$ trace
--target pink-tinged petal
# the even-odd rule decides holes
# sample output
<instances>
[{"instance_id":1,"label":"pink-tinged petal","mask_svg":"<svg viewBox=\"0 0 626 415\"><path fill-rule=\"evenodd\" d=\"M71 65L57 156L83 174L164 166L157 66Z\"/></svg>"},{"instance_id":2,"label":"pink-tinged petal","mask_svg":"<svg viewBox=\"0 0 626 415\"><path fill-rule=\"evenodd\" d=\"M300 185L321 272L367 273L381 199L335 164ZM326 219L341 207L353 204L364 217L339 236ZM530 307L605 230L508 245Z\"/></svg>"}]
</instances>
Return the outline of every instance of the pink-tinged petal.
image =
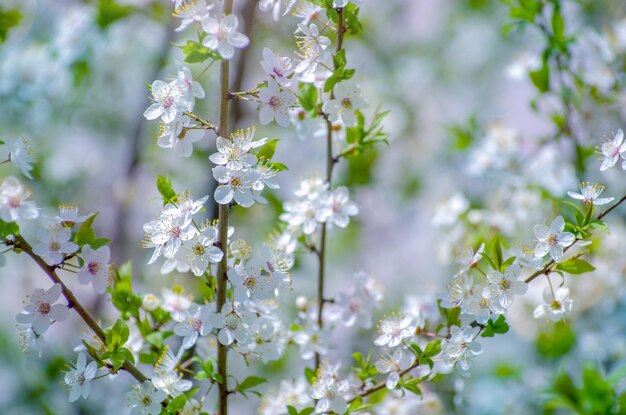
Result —
<instances>
[{"instance_id":1,"label":"pink-tinged petal","mask_svg":"<svg viewBox=\"0 0 626 415\"><path fill-rule=\"evenodd\" d=\"M261 109L259 113L259 117L261 125L266 125L272 122L274 118L274 112L272 108L268 105L264 105Z\"/></svg>"},{"instance_id":2,"label":"pink-tinged petal","mask_svg":"<svg viewBox=\"0 0 626 415\"><path fill-rule=\"evenodd\" d=\"M62 290L61 285L57 283L58 284L54 284L51 288L47 290L45 295L44 296L45 301L52 303L58 300L61 294Z\"/></svg>"},{"instance_id":3,"label":"pink-tinged petal","mask_svg":"<svg viewBox=\"0 0 626 415\"><path fill-rule=\"evenodd\" d=\"M614 199L614 197L609 197L611 198L599 198L594 201L594 205L599 206L604 205L613 201Z\"/></svg>"},{"instance_id":4,"label":"pink-tinged petal","mask_svg":"<svg viewBox=\"0 0 626 415\"><path fill-rule=\"evenodd\" d=\"M94 378L97 372L97 364L95 361L91 361L86 367L84 372L84 376L86 380L90 380Z\"/></svg>"},{"instance_id":5,"label":"pink-tinged petal","mask_svg":"<svg viewBox=\"0 0 626 415\"><path fill-rule=\"evenodd\" d=\"M95 277L92 279L92 283L93 287L97 294L105 294L108 283L107 278L103 277Z\"/></svg>"},{"instance_id":6,"label":"pink-tinged petal","mask_svg":"<svg viewBox=\"0 0 626 415\"><path fill-rule=\"evenodd\" d=\"M605 157L600 168L600 171L605 171L611 167L613 167L616 163L619 157L620 156L617 156L613 157Z\"/></svg>"},{"instance_id":7,"label":"pink-tinged petal","mask_svg":"<svg viewBox=\"0 0 626 415\"><path fill-rule=\"evenodd\" d=\"M86 357L84 353L79 353L78 355L76 369L78 370L76 371L82 372L85 370L86 364Z\"/></svg>"},{"instance_id":8,"label":"pink-tinged petal","mask_svg":"<svg viewBox=\"0 0 626 415\"><path fill-rule=\"evenodd\" d=\"M394 389L397 385L399 381L399 375L397 372L394 372L390 373L386 381L386 387L390 390Z\"/></svg>"},{"instance_id":9,"label":"pink-tinged petal","mask_svg":"<svg viewBox=\"0 0 626 415\"><path fill-rule=\"evenodd\" d=\"M235 49L230 43L222 42L218 44L218 48L217 49L219 53L222 57L223 59L227 60L231 59L234 55Z\"/></svg>"},{"instance_id":10,"label":"pink-tinged petal","mask_svg":"<svg viewBox=\"0 0 626 415\"><path fill-rule=\"evenodd\" d=\"M254 203L254 199L250 190L248 189L238 189L234 194L234 198L237 203L241 206L246 208L252 206Z\"/></svg>"},{"instance_id":11,"label":"pink-tinged petal","mask_svg":"<svg viewBox=\"0 0 626 415\"><path fill-rule=\"evenodd\" d=\"M164 110L163 106L161 104L157 103L153 103L151 106L144 111L143 115L146 119L151 120L157 119L157 118L161 116Z\"/></svg>"},{"instance_id":12,"label":"pink-tinged petal","mask_svg":"<svg viewBox=\"0 0 626 415\"><path fill-rule=\"evenodd\" d=\"M249 41L248 37L241 33L237 32L231 34L228 40L229 43L235 47L239 48L243 48L249 45Z\"/></svg>"},{"instance_id":13,"label":"pink-tinged petal","mask_svg":"<svg viewBox=\"0 0 626 415\"><path fill-rule=\"evenodd\" d=\"M618 148L621 145L624 140L624 134L622 130L623 129L619 129L616 134L614 140L614 142Z\"/></svg>"},{"instance_id":14,"label":"pink-tinged petal","mask_svg":"<svg viewBox=\"0 0 626 415\"><path fill-rule=\"evenodd\" d=\"M575 192L569 191L568 190L567 195L570 197L577 200L583 200L584 198L585 197L581 194Z\"/></svg>"},{"instance_id":15,"label":"pink-tinged petal","mask_svg":"<svg viewBox=\"0 0 626 415\"><path fill-rule=\"evenodd\" d=\"M80 398L81 394L81 389L82 389L79 384L74 384L76 385L73 385L70 391L69 398L69 403L74 402L78 400Z\"/></svg>"},{"instance_id":16,"label":"pink-tinged petal","mask_svg":"<svg viewBox=\"0 0 626 415\"><path fill-rule=\"evenodd\" d=\"M550 233L550 229L547 226L543 225L536 225L533 227L533 231L535 236L539 241L544 240L548 237Z\"/></svg>"},{"instance_id":17,"label":"pink-tinged petal","mask_svg":"<svg viewBox=\"0 0 626 415\"><path fill-rule=\"evenodd\" d=\"M25 313L20 313L16 315L15 319L17 323L24 324L32 324L32 322L36 319L36 315L35 314Z\"/></svg>"},{"instance_id":18,"label":"pink-tinged petal","mask_svg":"<svg viewBox=\"0 0 626 415\"><path fill-rule=\"evenodd\" d=\"M82 386L82 391L81 395L85 400L88 396L90 392L90 389L91 387L89 382L85 382Z\"/></svg>"},{"instance_id":19,"label":"pink-tinged petal","mask_svg":"<svg viewBox=\"0 0 626 415\"><path fill-rule=\"evenodd\" d=\"M234 341L234 336L231 330L229 329L221 329L218 335L218 339L221 344L225 345L229 345L233 343Z\"/></svg>"},{"instance_id":20,"label":"pink-tinged petal","mask_svg":"<svg viewBox=\"0 0 626 415\"><path fill-rule=\"evenodd\" d=\"M391 339L390 335L386 334L381 334L379 337L374 340L374 344L378 346L382 346L388 343Z\"/></svg>"}]
</instances>

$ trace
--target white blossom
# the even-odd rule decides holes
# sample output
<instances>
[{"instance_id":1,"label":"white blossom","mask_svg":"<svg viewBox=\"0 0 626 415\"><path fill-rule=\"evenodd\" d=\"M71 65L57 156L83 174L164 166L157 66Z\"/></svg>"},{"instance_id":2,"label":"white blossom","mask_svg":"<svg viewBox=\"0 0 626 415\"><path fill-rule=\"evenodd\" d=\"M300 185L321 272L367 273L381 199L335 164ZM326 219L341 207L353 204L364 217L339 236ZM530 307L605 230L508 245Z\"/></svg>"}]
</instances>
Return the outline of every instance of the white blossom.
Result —
<instances>
[{"instance_id":1,"label":"white blossom","mask_svg":"<svg viewBox=\"0 0 626 415\"><path fill-rule=\"evenodd\" d=\"M178 6L173 14L176 17L182 20L179 26L174 31L182 31L190 25L194 23L201 23L203 19L209 17L209 12L214 6L213 4L207 5L205 0L188 0L185 3Z\"/></svg>"},{"instance_id":2,"label":"white blossom","mask_svg":"<svg viewBox=\"0 0 626 415\"><path fill-rule=\"evenodd\" d=\"M400 380L400 373L410 367L414 361L414 357L399 347L392 352L382 356L376 361L375 366L379 373L388 374L386 382L386 387L391 390L396 388Z\"/></svg>"},{"instance_id":3,"label":"white blossom","mask_svg":"<svg viewBox=\"0 0 626 415\"><path fill-rule=\"evenodd\" d=\"M401 344L403 340L412 337L415 333L415 327L411 325L413 319L409 316L398 315L394 315L381 321L379 325L380 336L374 340L374 344L378 346L387 346L391 348L395 347Z\"/></svg>"},{"instance_id":4,"label":"white blossom","mask_svg":"<svg viewBox=\"0 0 626 415\"><path fill-rule=\"evenodd\" d=\"M267 75L282 87L289 87L291 83L290 76L293 72L293 67L290 58L277 55L269 48L265 47L263 50L263 59L261 62L261 66Z\"/></svg>"},{"instance_id":5,"label":"white blossom","mask_svg":"<svg viewBox=\"0 0 626 415\"><path fill-rule=\"evenodd\" d=\"M173 122L185 112L189 110L189 104L185 96L185 92L178 81L173 81L169 83L159 80L155 80L152 84L151 89L153 104L143 112L144 117L149 120L153 120L160 117L163 123L168 124Z\"/></svg>"},{"instance_id":6,"label":"white blossom","mask_svg":"<svg viewBox=\"0 0 626 415\"><path fill-rule=\"evenodd\" d=\"M77 251L79 247L74 243L70 241L71 237L71 229L57 225L39 231L37 237L39 242L33 246L33 251L35 254L44 258L49 265L59 264L64 261L64 257Z\"/></svg>"},{"instance_id":7,"label":"white blossom","mask_svg":"<svg viewBox=\"0 0 626 415\"><path fill-rule=\"evenodd\" d=\"M236 15L230 14L218 20L210 17L205 17L202 21L203 30L207 33L202 42L203 46L216 51L221 55L223 59L228 60L234 56L235 48L245 48L249 43L248 37L238 31L238 19Z\"/></svg>"},{"instance_id":8,"label":"white blossom","mask_svg":"<svg viewBox=\"0 0 626 415\"><path fill-rule=\"evenodd\" d=\"M6 222L14 222L20 219L25 219L29 220L37 218L39 213L34 201L26 201L30 195L30 191L26 188L13 176L8 176L0 185L0 219Z\"/></svg>"},{"instance_id":9,"label":"white blossom","mask_svg":"<svg viewBox=\"0 0 626 415\"><path fill-rule=\"evenodd\" d=\"M565 287L559 287L553 295L551 288L546 288L543 294L544 303L540 305L534 310L533 315L534 318L545 318L549 320L556 321L564 319L571 311L573 303L573 300L569 298L570 290Z\"/></svg>"},{"instance_id":10,"label":"white blossom","mask_svg":"<svg viewBox=\"0 0 626 415\"><path fill-rule=\"evenodd\" d=\"M198 337L207 335L211 331L212 327L210 322L210 318L212 313L206 305L200 307L198 304L192 303L187 309L181 312L173 313L172 318L176 323L174 326L174 333L179 336L183 337L182 348L189 349L194 345Z\"/></svg>"},{"instance_id":11,"label":"white blossom","mask_svg":"<svg viewBox=\"0 0 626 415\"><path fill-rule=\"evenodd\" d=\"M94 250L88 245L86 245L82 248L81 255L85 265L78 271L77 278L82 285L87 285L92 282L94 290L99 294L103 294L106 290L110 274L110 269L109 265L110 257L110 249L106 245Z\"/></svg>"},{"instance_id":12,"label":"white blossom","mask_svg":"<svg viewBox=\"0 0 626 415\"><path fill-rule=\"evenodd\" d=\"M355 111L363 109L367 106L367 101L362 98L359 85L348 81L337 84L334 89L335 98L324 103L322 110L327 114L330 121L335 122L340 120L348 126L354 126L357 120Z\"/></svg>"},{"instance_id":13,"label":"white blossom","mask_svg":"<svg viewBox=\"0 0 626 415\"><path fill-rule=\"evenodd\" d=\"M163 402L167 396L165 392L156 389L151 381L147 380L140 384L136 384L132 386L132 390L126 394L126 398L128 402L128 405L132 407L130 414L133 415L156 415L160 414L162 409L161 402Z\"/></svg>"},{"instance_id":14,"label":"white blossom","mask_svg":"<svg viewBox=\"0 0 626 415\"><path fill-rule=\"evenodd\" d=\"M213 168L213 175L219 184L214 193L215 200L220 204L230 204L233 200L242 207L250 207L255 201L253 197L251 188L257 177L255 170L240 170L236 171L227 169L225 166L217 166Z\"/></svg>"},{"instance_id":15,"label":"white blossom","mask_svg":"<svg viewBox=\"0 0 626 415\"><path fill-rule=\"evenodd\" d=\"M87 398L91 389L90 382L95 376L97 372L97 364L94 360L88 364L86 362L86 356L82 351L78 356L77 362L74 368L65 373L64 380L65 384L70 387L69 401L73 402L77 400L82 396L83 400Z\"/></svg>"},{"instance_id":16,"label":"white blossom","mask_svg":"<svg viewBox=\"0 0 626 415\"><path fill-rule=\"evenodd\" d=\"M262 89L259 93L259 97L261 102L261 106L259 114L260 121L262 125L268 125L273 119L281 126L287 128L290 123L290 118L289 114L290 108L296 103L296 97L291 93L286 90L282 90L277 82L273 80L270 80L267 87Z\"/></svg>"},{"instance_id":17,"label":"white blossom","mask_svg":"<svg viewBox=\"0 0 626 415\"><path fill-rule=\"evenodd\" d=\"M612 167L616 164L620 157L626 157L626 143L624 143L624 133L620 128L612 139L604 139L600 148L600 152L603 158L600 171L604 171ZM626 162L623 161L622 168L626 170Z\"/></svg>"},{"instance_id":18,"label":"white blossom","mask_svg":"<svg viewBox=\"0 0 626 415\"><path fill-rule=\"evenodd\" d=\"M505 310L511 306L514 295L522 295L526 293L528 287L527 283L519 279L521 267L516 264L511 264L503 273L495 270L490 271L487 275L487 277L489 284L486 288L487 294Z\"/></svg>"},{"instance_id":19,"label":"white blossom","mask_svg":"<svg viewBox=\"0 0 626 415\"><path fill-rule=\"evenodd\" d=\"M60 284L55 284L47 290L39 289L35 289L29 297L27 297L27 302L23 312L16 315L16 321L21 324L31 324L33 329L36 334L41 335L45 333L53 321L63 321L70 317L70 313L68 307L62 304L55 304L61 295L62 289Z\"/></svg>"},{"instance_id":20,"label":"white blossom","mask_svg":"<svg viewBox=\"0 0 626 415\"><path fill-rule=\"evenodd\" d=\"M475 341L480 329L477 327L467 327L463 329L453 325L450 330L450 337L441 341L442 351L448 362L459 365L462 371L467 371L471 364L473 357L482 353L482 349L479 343Z\"/></svg>"},{"instance_id":21,"label":"white blossom","mask_svg":"<svg viewBox=\"0 0 626 415\"><path fill-rule=\"evenodd\" d=\"M177 154L182 157L190 157L193 152L193 144L203 139L205 135L204 130L195 128L197 126L192 123L190 118L186 116L181 116L173 122L169 124L161 124L161 130L158 142L159 147L173 150Z\"/></svg>"},{"instance_id":22,"label":"white blossom","mask_svg":"<svg viewBox=\"0 0 626 415\"><path fill-rule=\"evenodd\" d=\"M32 180L32 176L30 172L32 169L32 165L34 162L33 152L28 142L23 138L18 138L9 146L9 160L21 171L23 175Z\"/></svg>"},{"instance_id":23,"label":"white blossom","mask_svg":"<svg viewBox=\"0 0 626 415\"><path fill-rule=\"evenodd\" d=\"M580 193L569 191L567 192L568 196L578 200L582 200L586 204L592 203L595 206L599 206L604 205L613 201L614 199L613 197L607 198L599 198L600 194L601 194L605 187L602 185L586 182L580 183Z\"/></svg>"},{"instance_id":24,"label":"white blossom","mask_svg":"<svg viewBox=\"0 0 626 415\"><path fill-rule=\"evenodd\" d=\"M543 257L548 253L555 262L560 262L562 259L564 248L567 247L575 242L575 238L573 234L568 232L563 232L565 224L563 217L559 216L554 219L549 228L544 225L535 225L533 230L538 243L535 249L535 257Z\"/></svg>"}]
</instances>

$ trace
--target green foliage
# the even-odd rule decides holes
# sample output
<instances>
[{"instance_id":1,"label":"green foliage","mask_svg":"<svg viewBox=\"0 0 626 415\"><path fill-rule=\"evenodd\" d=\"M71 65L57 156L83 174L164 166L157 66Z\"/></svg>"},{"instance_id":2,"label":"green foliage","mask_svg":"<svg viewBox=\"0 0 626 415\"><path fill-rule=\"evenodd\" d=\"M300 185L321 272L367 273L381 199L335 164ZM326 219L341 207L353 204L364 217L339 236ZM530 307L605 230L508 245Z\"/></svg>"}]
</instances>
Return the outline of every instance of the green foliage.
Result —
<instances>
[{"instance_id":1,"label":"green foliage","mask_svg":"<svg viewBox=\"0 0 626 415\"><path fill-rule=\"evenodd\" d=\"M316 108L318 99L318 90L314 84L300 83L298 87L298 98L301 105L304 110L310 112Z\"/></svg>"},{"instance_id":2,"label":"green foliage","mask_svg":"<svg viewBox=\"0 0 626 415\"><path fill-rule=\"evenodd\" d=\"M190 63L198 63L203 62L209 59L215 61L219 61L223 59L218 52L212 50L205 47L199 42L189 40L185 45L179 46L185 56L185 62Z\"/></svg>"},{"instance_id":3,"label":"green foliage","mask_svg":"<svg viewBox=\"0 0 626 415\"><path fill-rule=\"evenodd\" d=\"M362 411L369 408L373 406L372 404L363 404L363 399L360 397L356 397L350 404L347 410L346 414L348 414Z\"/></svg>"},{"instance_id":4,"label":"green foliage","mask_svg":"<svg viewBox=\"0 0 626 415\"><path fill-rule=\"evenodd\" d=\"M4 239L11 235L18 235L19 233L19 225L15 222L6 222L2 220L0 220L0 239Z\"/></svg>"},{"instance_id":5,"label":"green foliage","mask_svg":"<svg viewBox=\"0 0 626 415\"><path fill-rule=\"evenodd\" d=\"M368 356L365 358L362 353L356 352L352 354L357 366L352 368L357 376L361 381L365 381L377 375L378 372L375 366L371 360L371 353L368 353Z\"/></svg>"},{"instance_id":6,"label":"green foliage","mask_svg":"<svg viewBox=\"0 0 626 415\"><path fill-rule=\"evenodd\" d=\"M416 356L418 360L421 365L426 364L432 368L434 364L432 358L441 352L441 339L436 339L429 342L423 350L415 343L410 343L409 346L413 352Z\"/></svg>"},{"instance_id":7,"label":"green foliage","mask_svg":"<svg viewBox=\"0 0 626 415\"><path fill-rule=\"evenodd\" d=\"M106 29L110 25L118 20L125 18L131 13L133 9L131 6L123 5L114 0L99 0L98 5L98 14L96 20L101 29Z\"/></svg>"},{"instance_id":8,"label":"green foliage","mask_svg":"<svg viewBox=\"0 0 626 415\"><path fill-rule=\"evenodd\" d=\"M221 375L217 371L214 359L210 357L204 361L197 356L192 359L192 361L197 362L201 366L201 370L196 373L195 379L198 380L208 379L216 383L222 383L222 379Z\"/></svg>"},{"instance_id":9,"label":"green foliage","mask_svg":"<svg viewBox=\"0 0 626 415\"><path fill-rule=\"evenodd\" d=\"M333 60L334 68L333 75L326 80L324 87L324 92L329 92L333 90L336 84L349 79L354 75L355 71L354 69L346 69L346 65L347 63L345 53L345 49L342 49L333 56Z\"/></svg>"},{"instance_id":10,"label":"green foliage","mask_svg":"<svg viewBox=\"0 0 626 415\"><path fill-rule=\"evenodd\" d=\"M277 146L281 139L272 139L267 141L264 145L258 148L253 152L259 160L270 161L273 157L275 153Z\"/></svg>"},{"instance_id":11,"label":"green foliage","mask_svg":"<svg viewBox=\"0 0 626 415\"><path fill-rule=\"evenodd\" d=\"M440 328L445 327L448 329L453 326L461 327L460 316L460 307L447 308L441 307L441 300L437 300L437 305L443 322L438 325L436 331L440 331Z\"/></svg>"},{"instance_id":12,"label":"green foliage","mask_svg":"<svg viewBox=\"0 0 626 415\"><path fill-rule=\"evenodd\" d=\"M17 9L7 9L0 5L0 43L5 41L8 36L8 32L19 24L23 17L21 11Z\"/></svg>"},{"instance_id":13,"label":"green foliage","mask_svg":"<svg viewBox=\"0 0 626 415\"><path fill-rule=\"evenodd\" d=\"M596 269L590 263L583 259L579 258L570 258L562 262L556 264L556 269L570 274L576 274L576 275L594 271Z\"/></svg>"},{"instance_id":14,"label":"green foliage","mask_svg":"<svg viewBox=\"0 0 626 415\"><path fill-rule=\"evenodd\" d=\"M183 409L187 401L187 396L184 394L180 394L169 402L166 408L167 412L172 414L176 414L179 410Z\"/></svg>"},{"instance_id":15,"label":"green foliage","mask_svg":"<svg viewBox=\"0 0 626 415\"><path fill-rule=\"evenodd\" d=\"M365 125L365 118L360 111L355 111L357 122L356 126L346 128L346 140L348 145L342 154L343 157L350 158L359 156L366 150L373 147L377 144L382 143L388 144L388 134L383 131L382 122L389 111L375 113L371 123L367 128Z\"/></svg>"},{"instance_id":16,"label":"green foliage","mask_svg":"<svg viewBox=\"0 0 626 415\"><path fill-rule=\"evenodd\" d=\"M128 319L132 317L139 319L139 309L142 303L142 298L132 293L132 267L129 261L114 271L114 284L109 290L112 296L112 303L120 312L123 318Z\"/></svg>"},{"instance_id":17,"label":"green foliage","mask_svg":"<svg viewBox=\"0 0 626 415\"><path fill-rule=\"evenodd\" d=\"M552 386L548 392L549 396L544 405L544 409L549 411L561 409L569 411L573 413L587 415L616 414L623 414L626 409L622 406L617 404L618 402L614 388L615 388L614 378L606 377L591 364L587 364L583 368L583 370L579 387L568 373L560 373L555 379Z\"/></svg>"},{"instance_id":18,"label":"green foliage","mask_svg":"<svg viewBox=\"0 0 626 415\"><path fill-rule=\"evenodd\" d=\"M569 352L575 343L576 339L575 333L569 325L562 321L560 321L552 325L548 325L539 335L536 342L536 349L540 356L546 359L553 360L562 356Z\"/></svg>"},{"instance_id":19,"label":"green foliage","mask_svg":"<svg viewBox=\"0 0 626 415\"><path fill-rule=\"evenodd\" d=\"M164 176L158 175L157 180L157 188L160 194L162 195L163 199L164 206L169 203L173 202L175 203L177 199L177 193L173 190L171 180L169 176Z\"/></svg>"},{"instance_id":20,"label":"green foliage","mask_svg":"<svg viewBox=\"0 0 626 415\"><path fill-rule=\"evenodd\" d=\"M247 392L253 393L258 396L262 396L258 391L249 390L268 381L264 378L256 376L248 376L242 381L237 385L236 391L240 393L245 397Z\"/></svg>"},{"instance_id":21,"label":"green foliage","mask_svg":"<svg viewBox=\"0 0 626 415\"><path fill-rule=\"evenodd\" d=\"M500 315L495 322L491 319L489 319L480 337L494 337L495 334L503 334L508 332L509 326L505 319L504 315Z\"/></svg>"},{"instance_id":22,"label":"green foliage","mask_svg":"<svg viewBox=\"0 0 626 415\"><path fill-rule=\"evenodd\" d=\"M539 69L529 72L529 77L533 84L540 92L544 93L550 90L550 69L548 63L544 60L543 64Z\"/></svg>"},{"instance_id":23,"label":"green foliage","mask_svg":"<svg viewBox=\"0 0 626 415\"><path fill-rule=\"evenodd\" d=\"M86 221L82 223L79 229L74 236L74 242L81 247L85 245L89 245L93 249L97 249L111 242L106 238L98 238L95 232L92 228L93 223L98 214L97 212L89 217Z\"/></svg>"},{"instance_id":24,"label":"green foliage","mask_svg":"<svg viewBox=\"0 0 626 415\"><path fill-rule=\"evenodd\" d=\"M302 409L302 411L298 412L298 411L295 407L291 405L287 405L288 415L310 415L314 413L315 409L316 408L311 407Z\"/></svg>"},{"instance_id":25,"label":"green foliage","mask_svg":"<svg viewBox=\"0 0 626 415\"><path fill-rule=\"evenodd\" d=\"M118 319L111 329L105 329L106 343L107 351L101 355L101 359L109 359L114 369L117 370L127 361L134 363L134 358L129 349L123 347L129 337L129 329L127 323L122 319Z\"/></svg>"},{"instance_id":26,"label":"green foliage","mask_svg":"<svg viewBox=\"0 0 626 415\"><path fill-rule=\"evenodd\" d=\"M479 128L477 119L475 115L471 115L465 123L454 124L447 127L448 132L453 139L452 145L452 149L458 151L462 151L469 148L475 140L478 135Z\"/></svg>"}]
</instances>

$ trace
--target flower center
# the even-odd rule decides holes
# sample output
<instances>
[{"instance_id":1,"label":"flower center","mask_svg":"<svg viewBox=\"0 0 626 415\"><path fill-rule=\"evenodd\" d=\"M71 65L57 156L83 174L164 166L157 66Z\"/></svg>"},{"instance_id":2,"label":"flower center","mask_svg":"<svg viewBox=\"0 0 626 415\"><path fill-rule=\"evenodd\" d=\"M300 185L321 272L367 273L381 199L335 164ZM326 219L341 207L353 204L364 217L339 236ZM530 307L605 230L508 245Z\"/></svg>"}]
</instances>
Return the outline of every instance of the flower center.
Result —
<instances>
[{"instance_id":1,"label":"flower center","mask_svg":"<svg viewBox=\"0 0 626 415\"><path fill-rule=\"evenodd\" d=\"M9 207L13 209L14 209L18 208L21 204L21 199L19 198L20 197L16 195L14 196L9 197L8 202Z\"/></svg>"},{"instance_id":2,"label":"flower center","mask_svg":"<svg viewBox=\"0 0 626 415\"><path fill-rule=\"evenodd\" d=\"M58 251L60 248L60 243L57 241L52 241L50 244L50 249L53 251Z\"/></svg>"},{"instance_id":3,"label":"flower center","mask_svg":"<svg viewBox=\"0 0 626 415\"><path fill-rule=\"evenodd\" d=\"M553 310L557 311L561 309L562 307L561 303L559 301L555 300L554 299L550 305L550 308Z\"/></svg>"},{"instance_id":4,"label":"flower center","mask_svg":"<svg viewBox=\"0 0 626 415\"><path fill-rule=\"evenodd\" d=\"M341 102L343 107L346 109L351 109L352 107L352 102L350 98L344 98Z\"/></svg>"},{"instance_id":5,"label":"flower center","mask_svg":"<svg viewBox=\"0 0 626 415\"><path fill-rule=\"evenodd\" d=\"M48 315L51 309L51 304L43 302L42 302L39 304L38 311L41 315Z\"/></svg>"},{"instance_id":6,"label":"flower center","mask_svg":"<svg viewBox=\"0 0 626 415\"><path fill-rule=\"evenodd\" d=\"M204 255L205 251L205 247L203 245L199 244L198 244L193 247L192 251L195 256L200 256Z\"/></svg>"},{"instance_id":7,"label":"flower center","mask_svg":"<svg viewBox=\"0 0 626 415\"><path fill-rule=\"evenodd\" d=\"M175 100L173 96L171 95L166 95L161 98L160 102L163 106L165 108L169 108L173 105L174 105Z\"/></svg>"},{"instance_id":8,"label":"flower center","mask_svg":"<svg viewBox=\"0 0 626 415\"><path fill-rule=\"evenodd\" d=\"M181 234L181 229L177 226L172 226L169 230L169 235L174 238L179 238Z\"/></svg>"},{"instance_id":9,"label":"flower center","mask_svg":"<svg viewBox=\"0 0 626 415\"><path fill-rule=\"evenodd\" d=\"M142 402L143 405L147 407L148 406L152 403L152 400L150 396L144 396L141 402Z\"/></svg>"},{"instance_id":10,"label":"flower center","mask_svg":"<svg viewBox=\"0 0 626 415\"><path fill-rule=\"evenodd\" d=\"M88 265L88 272L93 275L95 275L100 271L101 267L102 267L100 263L96 262L90 262Z\"/></svg>"},{"instance_id":11,"label":"flower center","mask_svg":"<svg viewBox=\"0 0 626 415\"><path fill-rule=\"evenodd\" d=\"M232 177L230 181L231 187L236 188L241 186L241 182L239 178L237 177Z\"/></svg>"},{"instance_id":12,"label":"flower center","mask_svg":"<svg viewBox=\"0 0 626 415\"><path fill-rule=\"evenodd\" d=\"M281 101L280 97L276 96L272 96L269 101L269 104L271 108L275 110L281 107Z\"/></svg>"},{"instance_id":13,"label":"flower center","mask_svg":"<svg viewBox=\"0 0 626 415\"><path fill-rule=\"evenodd\" d=\"M507 290L511 288L511 282L507 279L501 279L500 282L500 288L503 290Z\"/></svg>"}]
</instances>

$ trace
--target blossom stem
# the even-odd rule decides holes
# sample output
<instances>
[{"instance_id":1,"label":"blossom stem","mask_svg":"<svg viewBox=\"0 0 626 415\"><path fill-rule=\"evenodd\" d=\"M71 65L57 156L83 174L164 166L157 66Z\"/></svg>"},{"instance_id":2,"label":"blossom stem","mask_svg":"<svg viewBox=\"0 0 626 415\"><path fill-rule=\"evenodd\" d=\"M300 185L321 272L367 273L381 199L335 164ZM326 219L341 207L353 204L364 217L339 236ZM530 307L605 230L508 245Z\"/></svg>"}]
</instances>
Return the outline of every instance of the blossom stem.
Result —
<instances>
[{"instance_id":1,"label":"blossom stem","mask_svg":"<svg viewBox=\"0 0 626 415\"><path fill-rule=\"evenodd\" d=\"M323 329L323 309L325 300L324 295L325 269L326 250L327 228L327 224L323 223L321 228L320 243L318 254L319 266L318 280L317 299L318 306L317 315L317 323L319 330ZM326 115L327 133L326 170L326 181L330 189L334 165L338 159L333 158L332 143L332 138L333 131L331 122ZM336 37L336 54L342 49L344 32L344 21L343 8L337 8L338 16L338 25ZM320 365L320 354L315 352L315 369L318 369ZM335 95L331 91L331 98Z\"/></svg>"},{"instance_id":2,"label":"blossom stem","mask_svg":"<svg viewBox=\"0 0 626 415\"><path fill-rule=\"evenodd\" d=\"M56 273L54 267L49 265L39 256L34 253L30 245L21 235L15 235L15 241L8 242L24 251L27 255L31 257L34 261L48 276L53 282L61 285L62 293L68 303L68 307L74 310L91 329L103 344L106 344L106 337L104 332L93 317L89 313L80 303L73 294ZM142 383L148 378L135 366L126 360L121 367L135 378L138 382Z\"/></svg>"},{"instance_id":3,"label":"blossom stem","mask_svg":"<svg viewBox=\"0 0 626 415\"><path fill-rule=\"evenodd\" d=\"M207 129L215 130L216 128L215 124L212 123L206 120L199 117L195 114L192 112L187 111L183 114L191 118L202 125Z\"/></svg>"},{"instance_id":4,"label":"blossom stem","mask_svg":"<svg viewBox=\"0 0 626 415\"><path fill-rule=\"evenodd\" d=\"M218 264L217 273L217 282L216 311L220 313L226 301L227 284L228 236L228 227L230 208L230 204L219 204L218 210L219 242L219 246L223 253L223 257ZM228 126L229 120L230 76L230 64L229 60L223 60L220 64L220 95L219 118L218 134L225 139L229 138ZM218 373L222 380L218 387L218 415L228 415L227 360L228 347L217 341L217 359ZM224 16L232 14L234 0L224 0L223 11Z\"/></svg>"},{"instance_id":5,"label":"blossom stem","mask_svg":"<svg viewBox=\"0 0 626 415\"><path fill-rule=\"evenodd\" d=\"M348 405L350 404L358 398L363 398L368 396L386 387L386 382L382 382L360 393L354 397L348 400ZM399 373L400 378L401 378L408 373L419 366L420 364L419 360L416 360L411 366Z\"/></svg>"}]
</instances>

